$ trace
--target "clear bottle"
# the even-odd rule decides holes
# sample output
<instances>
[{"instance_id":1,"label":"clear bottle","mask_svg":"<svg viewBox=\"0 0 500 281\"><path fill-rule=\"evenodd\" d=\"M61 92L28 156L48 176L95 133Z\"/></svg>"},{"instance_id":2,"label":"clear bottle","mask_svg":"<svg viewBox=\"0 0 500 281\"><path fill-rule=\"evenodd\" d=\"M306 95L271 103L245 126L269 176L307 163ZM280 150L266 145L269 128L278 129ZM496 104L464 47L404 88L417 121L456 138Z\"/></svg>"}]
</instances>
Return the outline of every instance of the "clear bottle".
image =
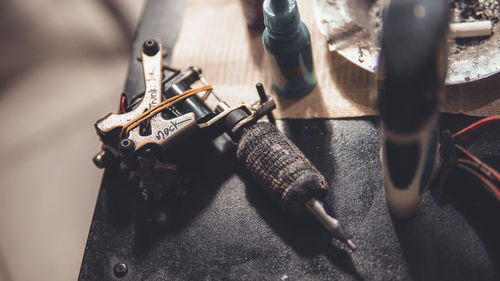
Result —
<instances>
[{"instance_id":1,"label":"clear bottle","mask_svg":"<svg viewBox=\"0 0 500 281\"><path fill-rule=\"evenodd\" d=\"M295 0L266 0L263 5L264 15L264 23L266 27L263 34L263 43L272 65L272 85L276 92L281 96L291 98L297 98L302 97L308 94L314 89L316 85L310 35L308 28L301 20L297 5Z\"/></svg>"}]
</instances>

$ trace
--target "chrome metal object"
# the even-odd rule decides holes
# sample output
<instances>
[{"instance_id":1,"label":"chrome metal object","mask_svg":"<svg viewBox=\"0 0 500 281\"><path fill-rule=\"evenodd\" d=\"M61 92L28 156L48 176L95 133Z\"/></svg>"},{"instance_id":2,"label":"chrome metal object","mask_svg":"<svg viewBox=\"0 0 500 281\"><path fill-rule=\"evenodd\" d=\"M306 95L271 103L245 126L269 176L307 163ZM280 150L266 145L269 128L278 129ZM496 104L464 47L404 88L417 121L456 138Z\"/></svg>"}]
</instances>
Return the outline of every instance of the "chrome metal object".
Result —
<instances>
[{"instance_id":1,"label":"chrome metal object","mask_svg":"<svg viewBox=\"0 0 500 281\"><path fill-rule=\"evenodd\" d=\"M116 158L132 157L138 160L145 150L153 146L161 149L152 149L157 153L163 153L183 140L198 134L209 133L214 136L222 134L226 131L230 134L235 134L244 127L253 123L265 115L269 115L276 105L274 101L270 96L260 93L260 100L252 104L242 104L231 107L218 97L212 89L205 96L212 95L218 103L212 108L208 109L213 113L209 119L201 121L196 119L194 112L187 112L181 113L180 107L175 107L183 101L161 110L149 117L145 117L129 131L123 129L128 123L142 115L146 111L155 107L170 95L179 95L184 92L183 87L190 87L198 82L202 85L210 85L201 75L202 71L197 67L191 67L175 74L166 80L163 76L162 49L160 43L153 53L150 49L145 51L146 46L152 40L147 40L141 52L145 89L142 99L131 111L118 114L109 114L96 122L95 127L103 145L102 150L94 158L94 163L102 169L108 163L107 158L112 156ZM243 112L245 117L232 124L230 128L226 128L223 123L225 118L234 111ZM167 166L173 164L166 162ZM204 106L208 106L203 102Z\"/></svg>"}]
</instances>

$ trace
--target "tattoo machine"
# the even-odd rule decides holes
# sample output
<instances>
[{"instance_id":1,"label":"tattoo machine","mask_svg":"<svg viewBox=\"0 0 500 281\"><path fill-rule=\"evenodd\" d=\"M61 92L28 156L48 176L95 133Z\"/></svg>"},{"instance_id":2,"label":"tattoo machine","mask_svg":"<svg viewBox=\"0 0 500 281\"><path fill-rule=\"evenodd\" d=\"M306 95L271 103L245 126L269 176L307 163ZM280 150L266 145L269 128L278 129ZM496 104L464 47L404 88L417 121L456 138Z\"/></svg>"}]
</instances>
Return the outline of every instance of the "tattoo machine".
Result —
<instances>
[{"instance_id":1,"label":"tattoo machine","mask_svg":"<svg viewBox=\"0 0 500 281\"><path fill-rule=\"evenodd\" d=\"M348 237L338 221L327 214L321 202L317 200L326 197L327 185L324 178L291 141L278 131L274 125L268 122L256 122L265 115L273 122L272 111L275 107L275 102L271 97L266 95L262 84L256 84L260 100L252 104L243 104L231 107L214 94L213 88L201 75L201 68L191 67L184 71L175 71L171 77L164 79L163 70L168 67L162 65L162 46L154 40L147 40L143 45L141 53L145 85L145 91L141 100L131 102L127 108L122 104L122 114L109 114L96 122L95 129L102 142L102 150L94 158L94 163L102 168L112 159L128 162L130 176L140 177L139 181L145 181L151 170L165 169L175 170L176 164L168 162L168 155L176 145L191 138L196 140L199 135L217 136L227 132L237 144L237 159L246 169L283 208L293 213L299 213L307 209L325 225L330 232L353 249L356 247ZM208 106L207 99L211 94L217 101L213 109ZM151 185L145 185L141 188L147 188ZM200 87L192 88L200 83Z\"/></svg>"}]
</instances>

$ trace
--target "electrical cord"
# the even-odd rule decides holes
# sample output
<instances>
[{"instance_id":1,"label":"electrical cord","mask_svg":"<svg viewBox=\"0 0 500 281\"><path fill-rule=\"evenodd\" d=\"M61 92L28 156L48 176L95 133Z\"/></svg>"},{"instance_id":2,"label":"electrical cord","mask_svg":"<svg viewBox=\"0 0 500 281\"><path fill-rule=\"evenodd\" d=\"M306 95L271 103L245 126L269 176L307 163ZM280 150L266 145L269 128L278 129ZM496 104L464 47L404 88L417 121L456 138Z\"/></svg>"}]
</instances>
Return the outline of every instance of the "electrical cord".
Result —
<instances>
[{"instance_id":1,"label":"electrical cord","mask_svg":"<svg viewBox=\"0 0 500 281\"><path fill-rule=\"evenodd\" d=\"M493 125L500 125L500 116L494 116L482 119L474 123L452 135L448 131L444 131L441 137L441 142L438 148L438 155L439 159L445 168L452 170L458 168L470 173L483 182L500 203L500 173L490 166L482 161L467 150L481 134Z\"/></svg>"}]
</instances>

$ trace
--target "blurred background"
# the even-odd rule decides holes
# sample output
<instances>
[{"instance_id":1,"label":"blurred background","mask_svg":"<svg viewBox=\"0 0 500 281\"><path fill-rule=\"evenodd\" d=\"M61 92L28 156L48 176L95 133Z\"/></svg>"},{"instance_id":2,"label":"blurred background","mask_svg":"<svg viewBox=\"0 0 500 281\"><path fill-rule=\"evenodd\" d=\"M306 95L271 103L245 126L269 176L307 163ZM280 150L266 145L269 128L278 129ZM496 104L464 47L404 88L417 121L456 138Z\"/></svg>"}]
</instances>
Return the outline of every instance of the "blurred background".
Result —
<instances>
[{"instance_id":1,"label":"blurred background","mask_svg":"<svg viewBox=\"0 0 500 281\"><path fill-rule=\"evenodd\" d=\"M93 125L98 118L108 112L116 111L126 74L133 33L142 11L144 0L95 0L89 1L67 0L40 0L28 1L2 0L0 4L0 119L0 156L0 280L73 280L77 279L103 171L97 169L90 160L100 147Z\"/></svg>"}]
</instances>

